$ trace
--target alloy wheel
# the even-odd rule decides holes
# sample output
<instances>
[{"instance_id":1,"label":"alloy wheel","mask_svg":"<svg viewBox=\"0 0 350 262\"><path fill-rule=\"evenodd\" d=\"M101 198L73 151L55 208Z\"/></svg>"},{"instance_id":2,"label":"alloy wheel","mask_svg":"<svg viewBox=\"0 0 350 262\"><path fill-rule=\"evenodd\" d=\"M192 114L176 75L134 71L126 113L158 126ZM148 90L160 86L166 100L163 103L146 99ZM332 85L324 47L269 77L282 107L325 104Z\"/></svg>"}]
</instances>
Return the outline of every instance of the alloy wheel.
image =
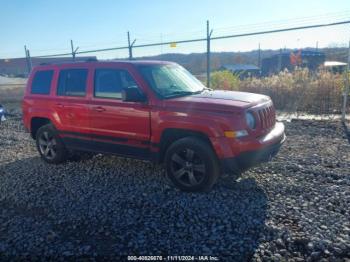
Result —
<instances>
[{"instance_id":1,"label":"alloy wheel","mask_svg":"<svg viewBox=\"0 0 350 262\"><path fill-rule=\"evenodd\" d=\"M206 174L206 168L204 162L194 150L187 148L187 149L180 151L174 153L171 157L171 170L175 177L178 182L187 187L191 187L196 186L203 182L205 178Z\"/></svg>"},{"instance_id":2,"label":"alloy wheel","mask_svg":"<svg viewBox=\"0 0 350 262\"><path fill-rule=\"evenodd\" d=\"M43 156L48 159L51 160L55 158L57 154L57 142L53 135L46 131L42 133L43 134L39 137L39 141L38 142L40 151Z\"/></svg>"}]
</instances>

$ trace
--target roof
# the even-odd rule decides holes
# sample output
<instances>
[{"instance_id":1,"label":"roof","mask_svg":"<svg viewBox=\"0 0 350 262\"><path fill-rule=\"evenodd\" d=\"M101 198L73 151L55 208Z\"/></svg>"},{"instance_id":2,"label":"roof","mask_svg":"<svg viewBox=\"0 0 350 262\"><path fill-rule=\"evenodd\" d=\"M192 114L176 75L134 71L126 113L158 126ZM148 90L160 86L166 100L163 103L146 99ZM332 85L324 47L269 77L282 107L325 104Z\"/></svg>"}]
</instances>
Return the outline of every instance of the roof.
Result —
<instances>
[{"instance_id":1,"label":"roof","mask_svg":"<svg viewBox=\"0 0 350 262\"><path fill-rule=\"evenodd\" d=\"M37 65L43 63L60 63L73 61L71 57L60 57L46 58L42 58L35 57L31 58L32 65ZM26 58L9 58L7 59L0 59L0 66L15 66L22 65L26 66ZM85 56L83 57L76 57L76 61L85 61L89 59L93 60L93 59L97 60L95 56Z\"/></svg>"},{"instance_id":2,"label":"roof","mask_svg":"<svg viewBox=\"0 0 350 262\"><path fill-rule=\"evenodd\" d=\"M236 71L253 70L261 70L256 65L250 64L231 64L227 65L223 65L222 67L225 69L232 71Z\"/></svg>"},{"instance_id":3,"label":"roof","mask_svg":"<svg viewBox=\"0 0 350 262\"><path fill-rule=\"evenodd\" d=\"M347 63L336 61L325 61L324 64L325 67L329 67L340 66L346 66L347 64Z\"/></svg>"},{"instance_id":4,"label":"roof","mask_svg":"<svg viewBox=\"0 0 350 262\"><path fill-rule=\"evenodd\" d=\"M46 67L47 66L54 66L56 65L63 66L75 65L80 64L78 65L85 64L95 64L93 63L102 64L133 64L138 65L145 64L175 64L172 62L167 61L149 60L89 60L87 61L80 61L57 63L52 63L47 64L47 63L39 65L40 66Z\"/></svg>"},{"instance_id":5,"label":"roof","mask_svg":"<svg viewBox=\"0 0 350 262\"><path fill-rule=\"evenodd\" d=\"M175 64L175 63L170 61L156 60L100 60L97 62L107 63L111 63L115 62L119 63L134 64Z\"/></svg>"}]
</instances>

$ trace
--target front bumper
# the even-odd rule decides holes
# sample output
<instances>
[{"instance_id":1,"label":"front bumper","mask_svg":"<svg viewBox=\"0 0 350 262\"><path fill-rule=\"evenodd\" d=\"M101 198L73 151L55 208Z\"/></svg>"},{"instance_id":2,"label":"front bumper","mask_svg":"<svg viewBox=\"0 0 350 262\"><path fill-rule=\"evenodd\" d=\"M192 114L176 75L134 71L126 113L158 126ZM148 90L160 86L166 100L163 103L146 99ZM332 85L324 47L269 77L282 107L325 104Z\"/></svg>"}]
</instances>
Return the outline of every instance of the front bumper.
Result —
<instances>
[{"instance_id":1,"label":"front bumper","mask_svg":"<svg viewBox=\"0 0 350 262\"><path fill-rule=\"evenodd\" d=\"M221 166L224 172L242 172L253 166L254 166L260 163L270 161L278 152L283 143L285 142L286 138L284 131L284 126L280 126L282 127L277 128L263 138L259 142L261 146L260 148L243 152L233 157L223 158L221 160ZM282 125L284 124L278 123Z\"/></svg>"}]
</instances>

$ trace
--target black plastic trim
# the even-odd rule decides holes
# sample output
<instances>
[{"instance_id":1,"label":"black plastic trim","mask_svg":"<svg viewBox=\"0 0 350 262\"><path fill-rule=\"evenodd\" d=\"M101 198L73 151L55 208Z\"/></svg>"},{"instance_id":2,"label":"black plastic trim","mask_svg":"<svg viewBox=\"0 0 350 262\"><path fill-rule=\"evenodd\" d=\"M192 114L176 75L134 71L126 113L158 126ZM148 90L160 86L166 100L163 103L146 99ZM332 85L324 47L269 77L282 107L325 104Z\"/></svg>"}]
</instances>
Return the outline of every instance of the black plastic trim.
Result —
<instances>
[{"instance_id":1,"label":"black plastic trim","mask_svg":"<svg viewBox=\"0 0 350 262\"><path fill-rule=\"evenodd\" d=\"M129 157L139 159L149 160L153 160L153 153L150 152L149 148L144 148L140 147L121 144L117 144L105 142L96 141L87 139L68 137L62 137L63 141L65 145L68 149L87 151L99 153L105 153L117 155L125 157Z\"/></svg>"},{"instance_id":2,"label":"black plastic trim","mask_svg":"<svg viewBox=\"0 0 350 262\"><path fill-rule=\"evenodd\" d=\"M82 133L78 132L64 131L59 131L59 134L72 135L76 136L92 138L93 139L100 139L112 141L119 142L126 142L129 140L126 138L114 137L101 135L93 134Z\"/></svg>"}]
</instances>

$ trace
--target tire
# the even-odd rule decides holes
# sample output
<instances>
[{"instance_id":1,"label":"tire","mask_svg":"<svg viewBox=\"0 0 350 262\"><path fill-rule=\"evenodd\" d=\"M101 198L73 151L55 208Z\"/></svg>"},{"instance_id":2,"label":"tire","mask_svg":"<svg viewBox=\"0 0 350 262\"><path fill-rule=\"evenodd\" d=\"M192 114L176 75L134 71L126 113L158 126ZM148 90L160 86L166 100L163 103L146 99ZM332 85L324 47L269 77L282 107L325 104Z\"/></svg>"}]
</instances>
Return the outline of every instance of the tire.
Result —
<instances>
[{"instance_id":1,"label":"tire","mask_svg":"<svg viewBox=\"0 0 350 262\"><path fill-rule=\"evenodd\" d=\"M205 192L210 191L212 187L215 183L220 173L220 169L216 155L210 146L205 142L195 137L187 137L178 140L171 145L167 151L165 157L165 162L167 174L170 179L176 187L183 191L190 192Z\"/></svg>"},{"instance_id":2,"label":"tire","mask_svg":"<svg viewBox=\"0 0 350 262\"><path fill-rule=\"evenodd\" d=\"M36 135L36 141L37 149L42 159L46 162L52 164L59 164L63 162L67 159L68 153L64 145L55 128L52 124L48 124L39 128Z\"/></svg>"}]
</instances>

